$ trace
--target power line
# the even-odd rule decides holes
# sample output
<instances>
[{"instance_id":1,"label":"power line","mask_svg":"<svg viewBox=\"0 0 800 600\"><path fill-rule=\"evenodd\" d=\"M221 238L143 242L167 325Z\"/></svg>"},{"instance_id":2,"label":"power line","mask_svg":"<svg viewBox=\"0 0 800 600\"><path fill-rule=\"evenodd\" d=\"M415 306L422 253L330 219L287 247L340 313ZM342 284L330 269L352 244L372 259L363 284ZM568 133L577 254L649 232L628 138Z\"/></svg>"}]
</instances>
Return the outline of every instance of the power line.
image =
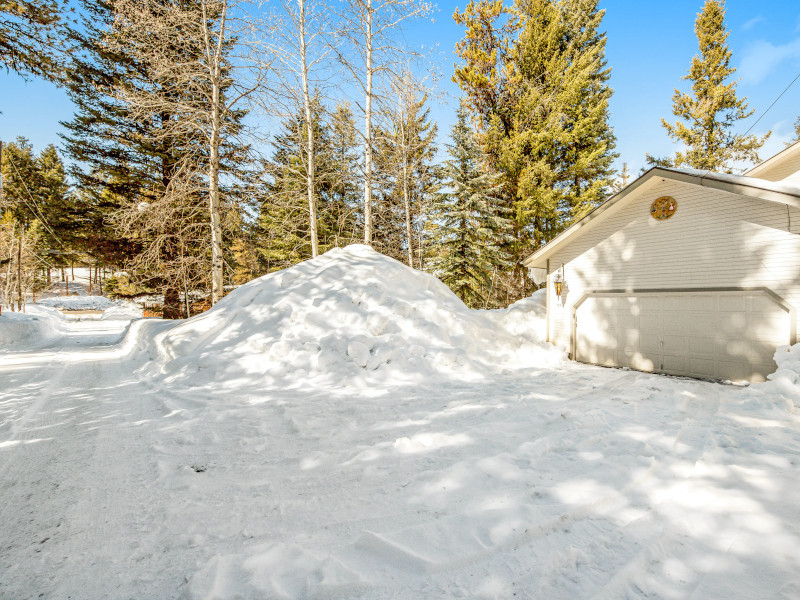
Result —
<instances>
[{"instance_id":1,"label":"power line","mask_svg":"<svg viewBox=\"0 0 800 600\"><path fill-rule=\"evenodd\" d=\"M750 127L744 134L746 136L760 121L779 100L800 77L800 73L790 82L790 83L779 95L765 111L761 115Z\"/></svg>"},{"instance_id":2,"label":"power line","mask_svg":"<svg viewBox=\"0 0 800 600\"><path fill-rule=\"evenodd\" d=\"M56 234L50 227L45 218L44 215L21 174L11 154L9 152L9 159L19 179L22 183L32 202L33 206L30 205L24 197L21 198L36 219L37 217L48 232L49 232L63 249L64 245Z\"/></svg>"}]
</instances>

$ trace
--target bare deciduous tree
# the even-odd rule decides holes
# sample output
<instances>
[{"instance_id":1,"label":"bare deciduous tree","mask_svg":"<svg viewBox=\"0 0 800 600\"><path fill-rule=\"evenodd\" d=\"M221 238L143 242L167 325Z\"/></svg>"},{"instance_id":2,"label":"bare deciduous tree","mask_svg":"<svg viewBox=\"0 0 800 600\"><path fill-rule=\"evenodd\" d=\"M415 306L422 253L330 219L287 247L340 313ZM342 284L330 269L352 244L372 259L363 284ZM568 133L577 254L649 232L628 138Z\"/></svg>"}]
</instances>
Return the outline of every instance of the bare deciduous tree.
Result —
<instances>
[{"instance_id":1,"label":"bare deciduous tree","mask_svg":"<svg viewBox=\"0 0 800 600\"><path fill-rule=\"evenodd\" d=\"M232 77L233 66L230 57L233 43L243 43L238 35L246 31L242 28L234 32L232 12L239 4L234 0L195 0L191 2L166 2L158 0L113 0L116 14L115 28L120 35L108 38L112 49L130 55L140 67L140 81L114 89L114 94L130 108L132 118L145 122L160 122L160 134L165 140L176 141L183 153L164 175L163 199L181 204L178 195L195 186L185 186L185 181L196 181L198 173L204 172L207 201L207 220L210 236L212 304L223 296L223 264L220 186L221 148L225 141L233 138L240 132L236 105L260 84L260 75L248 85L242 85ZM164 208L159 201L152 206ZM176 176L183 180L172 184Z\"/></svg>"},{"instance_id":2,"label":"bare deciduous tree","mask_svg":"<svg viewBox=\"0 0 800 600\"><path fill-rule=\"evenodd\" d=\"M341 63L349 71L364 97L363 113L364 117L364 242L371 245L373 234L372 197L373 175L373 104L380 96L379 90L387 88L384 81L399 73L400 56L408 53L395 37L403 22L429 13L432 5L421 0L344 0L345 8L338 14L341 26L339 36L347 42L346 47L335 46Z\"/></svg>"},{"instance_id":3,"label":"bare deciduous tree","mask_svg":"<svg viewBox=\"0 0 800 600\"><path fill-rule=\"evenodd\" d=\"M317 177L317 152L314 134L314 115L316 95L322 82L319 72L324 68L329 53L323 39L329 34L328 6L320 0L279 0L280 11L270 29L274 41L268 45L269 54L276 58L271 70L278 76L272 88L266 91L267 102L272 105L268 112L275 114L275 106L283 108L280 115L284 119L293 117L298 107L302 107L305 118L303 152L301 156L305 173L308 210L309 233L312 257L316 257L319 252Z\"/></svg>"},{"instance_id":4,"label":"bare deciduous tree","mask_svg":"<svg viewBox=\"0 0 800 600\"><path fill-rule=\"evenodd\" d=\"M417 171L427 162L431 161L435 152L434 142L437 132L436 124L427 123L428 109L420 114L427 100L427 93L422 82L415 79L409 72L405 72L393 85L398 107L392 116L397 167L396 180L403 196L408 266L414 267L413 229L412 202L415 191L424 193L424 190L412 190L413 187L425 186L427 182L420 182Z\"/></svg>"}]
</instances>

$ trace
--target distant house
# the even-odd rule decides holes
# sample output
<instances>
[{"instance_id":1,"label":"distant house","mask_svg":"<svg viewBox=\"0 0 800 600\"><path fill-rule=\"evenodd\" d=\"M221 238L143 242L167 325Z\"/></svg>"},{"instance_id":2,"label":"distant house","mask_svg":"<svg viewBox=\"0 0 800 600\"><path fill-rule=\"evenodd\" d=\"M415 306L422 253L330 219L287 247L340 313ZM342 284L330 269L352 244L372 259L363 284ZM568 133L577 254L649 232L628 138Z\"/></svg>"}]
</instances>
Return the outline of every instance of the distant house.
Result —
<instances>
[{"instance_id":1,"label":"distant house","mask_svg":"<svg viewBox=\"0 0 800 600\"><path fill-rule=\"evenodd\" d=\"M773 357L777 347L797 342L797 309L800 305L800 142L740 176L681 169L653 168L524 261L536 280L547 283L547 340L566 349L579 362L679 375L737 381L761 381L776 368Z\"/></svg>"}]
</instances>

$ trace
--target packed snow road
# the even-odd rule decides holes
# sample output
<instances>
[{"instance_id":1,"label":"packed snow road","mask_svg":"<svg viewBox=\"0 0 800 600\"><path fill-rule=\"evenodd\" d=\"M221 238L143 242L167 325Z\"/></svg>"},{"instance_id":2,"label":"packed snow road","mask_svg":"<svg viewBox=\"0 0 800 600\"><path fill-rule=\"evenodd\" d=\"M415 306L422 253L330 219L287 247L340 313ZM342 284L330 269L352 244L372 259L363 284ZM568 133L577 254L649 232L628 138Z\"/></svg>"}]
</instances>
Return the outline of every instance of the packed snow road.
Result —
<instances>
[{"instance_id":1,"label":"packed snow road","mask_svg":"<svg viewBox=\"0 0 800 600\"><path fill-rule=\"evenodd\" d=\"M371 290L338 285L342 272L326 281L323 270L352 258L352 252L328 262L310 260L315 290L295 289L310 277L269 277L234 295L201 318L181 323L136 320L124 342L104 346L122 331L123 323L62 323L48 341L20 351L0 346L0 598L142 598L175 599L292 598L401 599L434 598L714 598L800 598L800 428L797 348L785 352L775 380L746 388L573 364L520 340L536 306L483 315L453 306L451 314L417 314L403 300L429 286L433 296L445 293L432 284L399 280L390 297L379 285L389 264L355 273ZM477 338L503 359L493 364L471 340ZM419 344L404 361L396 346L405 338ZM367 312L342 317L351 299ZM377 305L391 307L376 321Z\"/></svg>"}]
</instances>

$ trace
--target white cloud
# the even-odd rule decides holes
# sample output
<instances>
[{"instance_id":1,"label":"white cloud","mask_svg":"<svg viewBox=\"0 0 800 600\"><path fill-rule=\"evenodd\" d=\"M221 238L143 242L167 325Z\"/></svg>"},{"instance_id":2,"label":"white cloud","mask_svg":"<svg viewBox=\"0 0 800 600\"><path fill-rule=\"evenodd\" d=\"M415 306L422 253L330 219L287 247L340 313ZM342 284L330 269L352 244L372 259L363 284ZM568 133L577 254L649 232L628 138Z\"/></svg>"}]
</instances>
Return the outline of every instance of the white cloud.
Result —
<instances>
[{"instance_id":1,"label":"white cloud","mask_svg":"<svg viewBox=\"0 0 800 600\"><path fill-rule=\"evenodd\" d=\"M758 15L744 23L741 28L745 31L752 29L756 25L763 22L766 22L766 18L762 15Z\"/></svg>"},{"instance_id":2,"label":"white cloud","mask_svg":"<svg viewBox=\"0 0 800 600\"><path fill-rule=\"evenodd\" d=\"M800 58L800 37L786 44L776 46L768 42L761 40L752 43L744 48L742 61L736 72L744 85L752 85L760 83L784 61Z\"/></svg>"}]
</instances>

